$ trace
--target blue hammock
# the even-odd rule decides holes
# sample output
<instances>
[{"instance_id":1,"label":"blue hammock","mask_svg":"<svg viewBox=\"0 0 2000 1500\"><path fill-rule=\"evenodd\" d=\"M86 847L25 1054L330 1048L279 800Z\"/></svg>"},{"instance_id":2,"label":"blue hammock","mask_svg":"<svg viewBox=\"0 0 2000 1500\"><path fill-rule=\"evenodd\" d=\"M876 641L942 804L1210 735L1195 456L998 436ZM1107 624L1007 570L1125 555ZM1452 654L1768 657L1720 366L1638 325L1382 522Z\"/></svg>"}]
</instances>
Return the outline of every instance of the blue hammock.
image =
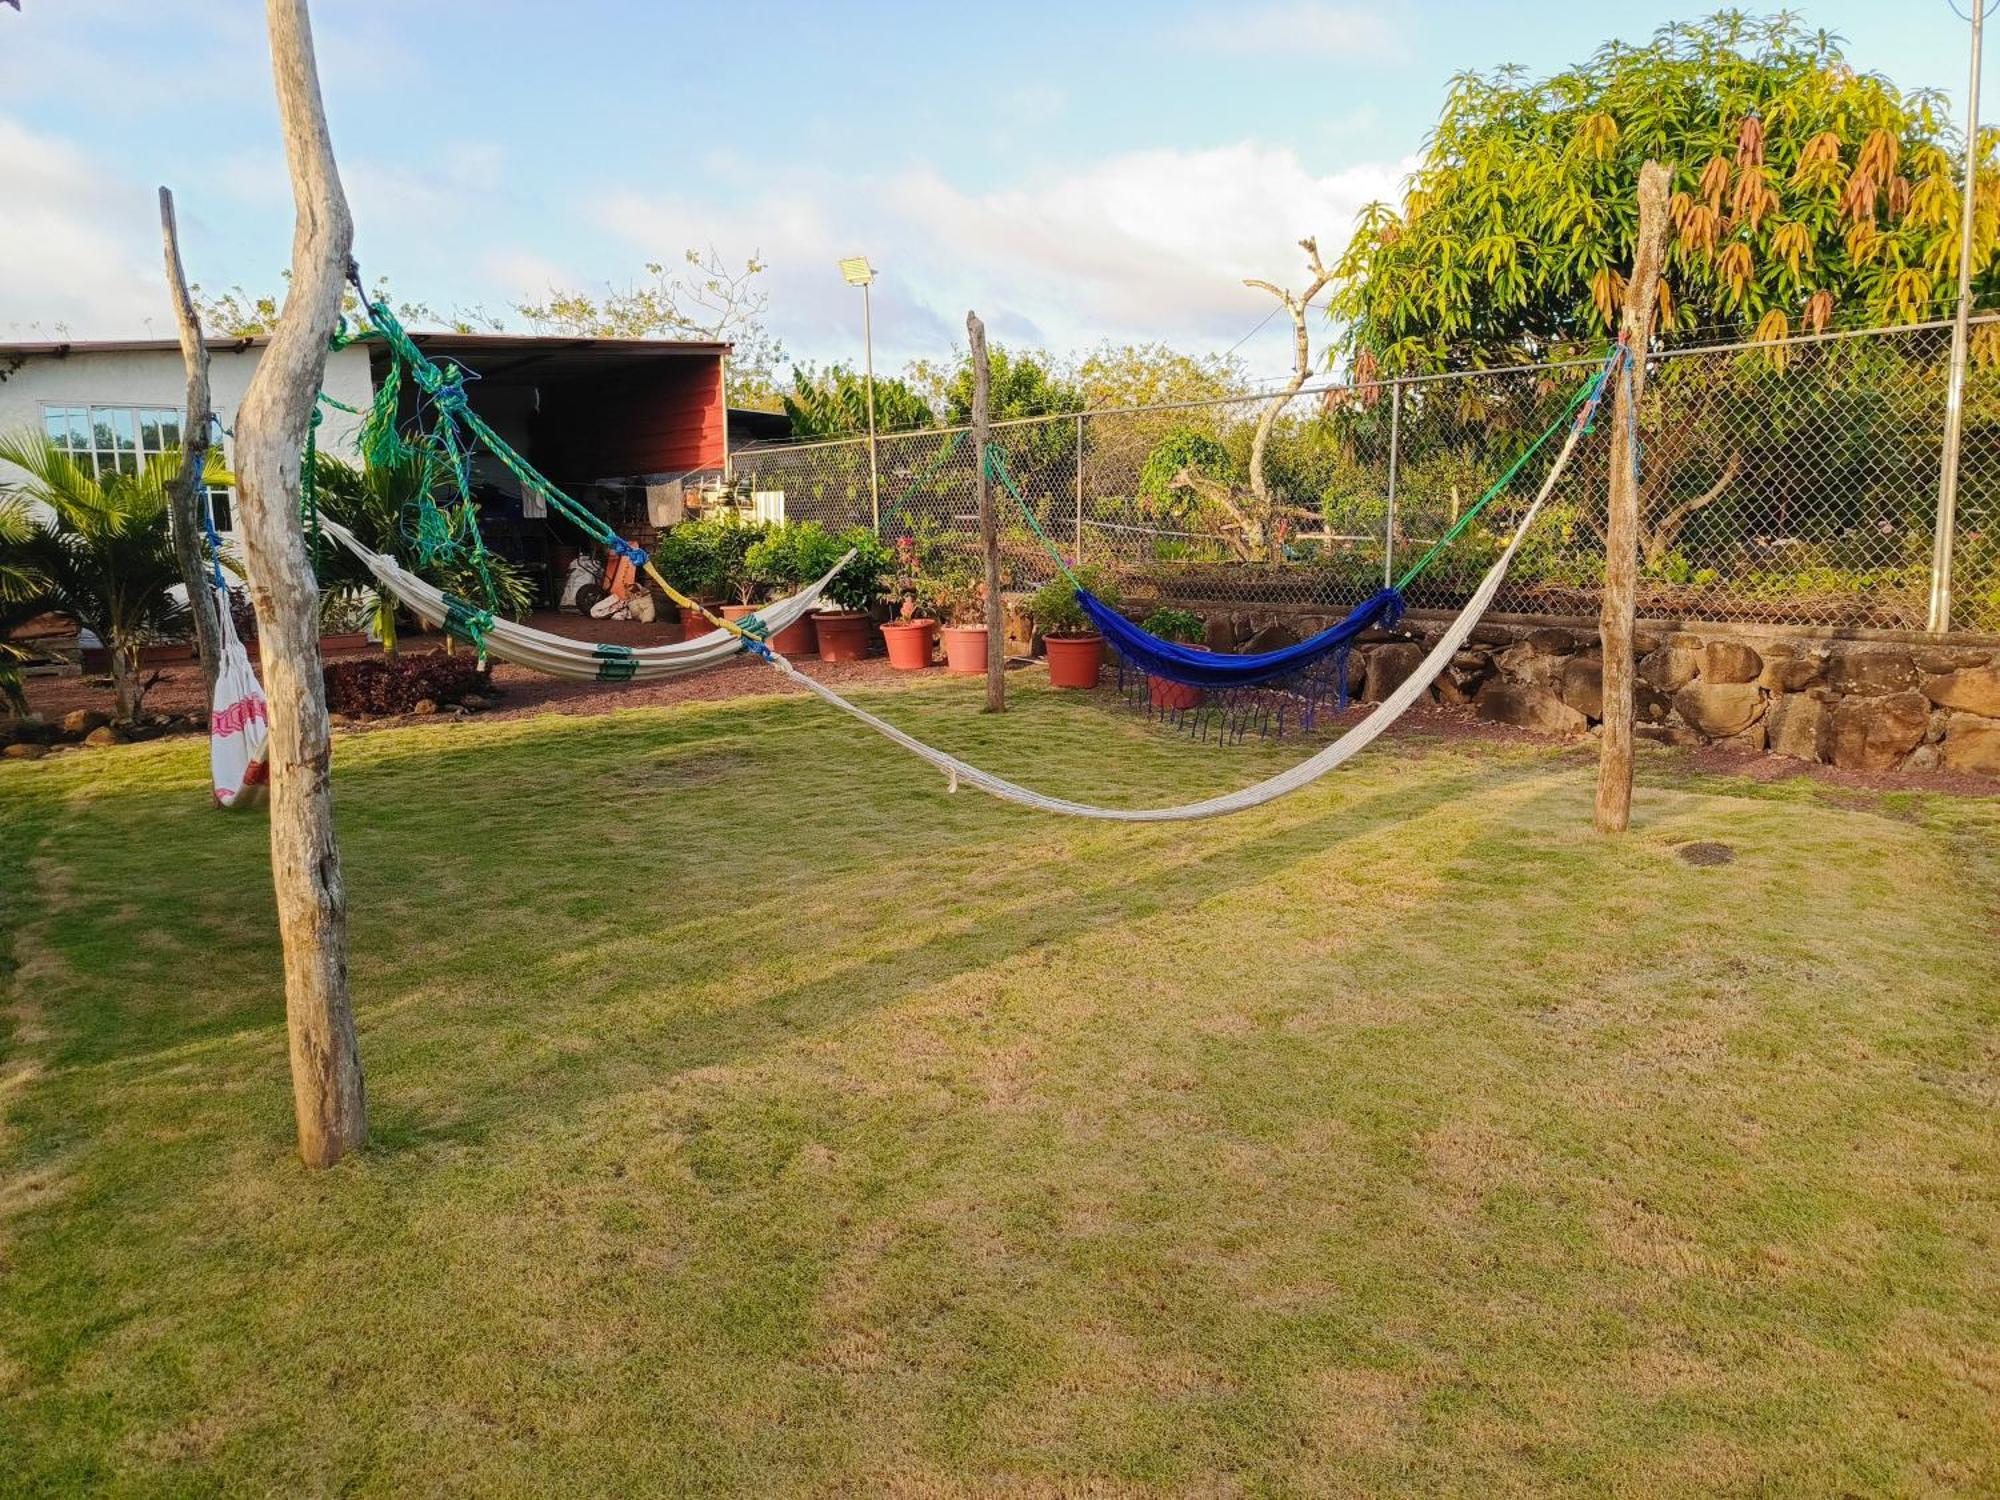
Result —
<instances>
[{"instance_id":1,"label":"blue hammock","mask_svg":"<svg viewBox=\"0 0 2000 1500\"><path fill-rule=\"evenodd\" d=\"M1366 630L1392 628L1404 614L1404 598L1398 590L1386 587L1362 602L1341 622L1293 646L1251 655L1222 654L1163 640L1144 630L1078 585L1075 598L1122 661L1135 670L1188 686L1217 690L1262 686L1297 677L1330 655L1345 656L1347 650Z\"/></svg>"}]
</instances>

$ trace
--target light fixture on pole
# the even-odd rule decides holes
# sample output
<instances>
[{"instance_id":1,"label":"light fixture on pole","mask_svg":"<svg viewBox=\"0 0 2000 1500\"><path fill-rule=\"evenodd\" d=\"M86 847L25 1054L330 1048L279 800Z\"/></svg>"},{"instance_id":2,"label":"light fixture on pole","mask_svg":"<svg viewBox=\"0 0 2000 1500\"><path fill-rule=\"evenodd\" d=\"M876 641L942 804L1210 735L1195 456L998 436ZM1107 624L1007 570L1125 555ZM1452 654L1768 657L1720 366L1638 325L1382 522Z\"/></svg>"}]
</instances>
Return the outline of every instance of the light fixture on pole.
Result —
<instances>
[{"instance_id":1,"label":"light fixture on pole","mask_svg":"<svg viewBox=\"0 0 2000 1500\"><path fill-rule=\"evenodd\" d=\"M847 284L860 287L863 293L864 311L865 393L871 497L871 521L875 530L880 533L879 484L877 465L872 356L872 313L869 288L876 274L864 255L840 259L839 268Z\"/></svg>"}]
</instances>

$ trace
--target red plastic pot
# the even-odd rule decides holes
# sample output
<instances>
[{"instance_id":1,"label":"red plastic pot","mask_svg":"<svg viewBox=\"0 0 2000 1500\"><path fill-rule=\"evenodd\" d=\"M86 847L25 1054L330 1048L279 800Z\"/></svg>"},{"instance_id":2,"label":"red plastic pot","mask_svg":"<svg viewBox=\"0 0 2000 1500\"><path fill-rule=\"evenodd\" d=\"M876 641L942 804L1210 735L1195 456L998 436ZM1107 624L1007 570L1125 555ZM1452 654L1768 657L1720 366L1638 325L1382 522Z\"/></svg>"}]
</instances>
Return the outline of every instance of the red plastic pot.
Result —
<instances>
[{"instance_id":1,"label":"red plastic pot","mask_svg":"<svg viewBox=\"0 0 2000 1500\"><path fill-rule=\"evenodd\" d=\"M1196 686L1180 683L1157 675L1149 674L1150 703L1154 709L1165 711L1185 711L1200 706L1205 698L1204 690Z\"/></svg>"},{"instance_id":2,"label":"red plastic pot","mask_svg":"<svg viewBox=\"0 0 2000 1500\"><path fill-rule=\"evenodd\" d=\"M802 616L791 625L769 637L768 643L773 651L786 657L810 654L816 649L816 638L811 614Z\"/></svg>"},{"instance_id":3,"label":"red plastic pot","mask_svg":"<svg viewBox=\"0 0 2000 1500\"><path fill-rule=\"evenodd\" d=\"M937 622L929 619L885 622L881 628L890 664L895 670L925 670L931 665Z\"/></svg>"},{"instance_id":4,"label":"red plastic pot","mask_svg":"<svg viewBox=\"0 0 2000 1500\"><path fill-rule=\"evenodd\" d=\"M974 626L945 626L942 631L947 671L952 674L975 676L984 674L987 669L988 645L988 630L984 625Z\"/></svg>"},{"instance_id":5,"label":"red plastic pot","mask_svg":"<svg viewBox=\"0 0 2000 1500\"><path fill-rule=\"evenodd\" d=\"M1103 638L1095 633L1084 636L1047 636L1044 641L1051 685L1059 688L1093 690L1098 684L1103 655Z\"/></svg>"},{"instance_id":6,"label":"red plastic pot","mask_svg":"<svg viewBox=\"0 0 2000 1500\"><path fill-rule=\"evenodd\" d=\"M863 611L827 611L812 616L817 639L819 659L826 662L861 661L867 656L873 618Z\"/></svg>"}]
</instances>

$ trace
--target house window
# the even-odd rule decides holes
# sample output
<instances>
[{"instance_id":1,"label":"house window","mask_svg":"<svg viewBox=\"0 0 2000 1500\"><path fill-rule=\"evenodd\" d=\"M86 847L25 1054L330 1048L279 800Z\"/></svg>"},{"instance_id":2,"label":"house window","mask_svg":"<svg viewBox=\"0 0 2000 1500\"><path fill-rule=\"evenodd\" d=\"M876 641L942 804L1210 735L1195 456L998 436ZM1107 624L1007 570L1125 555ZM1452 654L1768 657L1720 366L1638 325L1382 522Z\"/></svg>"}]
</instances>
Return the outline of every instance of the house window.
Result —
<instances>
[{"instance_id":1,"label":"house window","mask_svg":"<svg viewBox=\"0 0 2000 1500\"><path fill-rule=\"evenodd\" d=\"M99 479L111 473L137 474L147 460L181 445L184 417L179 407L67 406L44 405L45 429L51 442ZM225 486L210 486L208 496L218 531L232 531L231 491Z\"/></svg>"}]
</instances>

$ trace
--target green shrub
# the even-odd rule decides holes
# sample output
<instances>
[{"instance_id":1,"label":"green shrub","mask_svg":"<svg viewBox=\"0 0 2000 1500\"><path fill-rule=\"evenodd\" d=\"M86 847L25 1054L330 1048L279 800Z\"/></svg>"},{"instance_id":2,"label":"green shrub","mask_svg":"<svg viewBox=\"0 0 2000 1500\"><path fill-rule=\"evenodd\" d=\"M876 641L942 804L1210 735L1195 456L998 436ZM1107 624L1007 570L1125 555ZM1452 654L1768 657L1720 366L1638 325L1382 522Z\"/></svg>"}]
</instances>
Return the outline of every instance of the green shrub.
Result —
<instances>
[{"instance_id":1,"label":"green shrub","mask_svg":"<svg viewBox=\"0 0 2000 1500\"><path fill-rule=\"evenodd\" d=\"M1168 608L1156 609L1143 621L1142 628L1150 634L1162 640L1185 644L1200 644L1207 638L1203 620L1191 611Z\"/></svg>"},{"instance_id":2,"label":"green shrub","mask_svg":"<svg viewBox=\"0 0 2000 1500\"><path fill-rule=\"evenodd\" d=\"M1094 624L1076 599L1075 587L1068 576L1059 574L1040 587L1029 600L1027 610L1043 636L1076 636L1094 634ZM1076 574L1076 581L1107 605L1117 605L1119 594L1115 580L1098 568L1085 568Z\"/></svg>"}]
</instances>

